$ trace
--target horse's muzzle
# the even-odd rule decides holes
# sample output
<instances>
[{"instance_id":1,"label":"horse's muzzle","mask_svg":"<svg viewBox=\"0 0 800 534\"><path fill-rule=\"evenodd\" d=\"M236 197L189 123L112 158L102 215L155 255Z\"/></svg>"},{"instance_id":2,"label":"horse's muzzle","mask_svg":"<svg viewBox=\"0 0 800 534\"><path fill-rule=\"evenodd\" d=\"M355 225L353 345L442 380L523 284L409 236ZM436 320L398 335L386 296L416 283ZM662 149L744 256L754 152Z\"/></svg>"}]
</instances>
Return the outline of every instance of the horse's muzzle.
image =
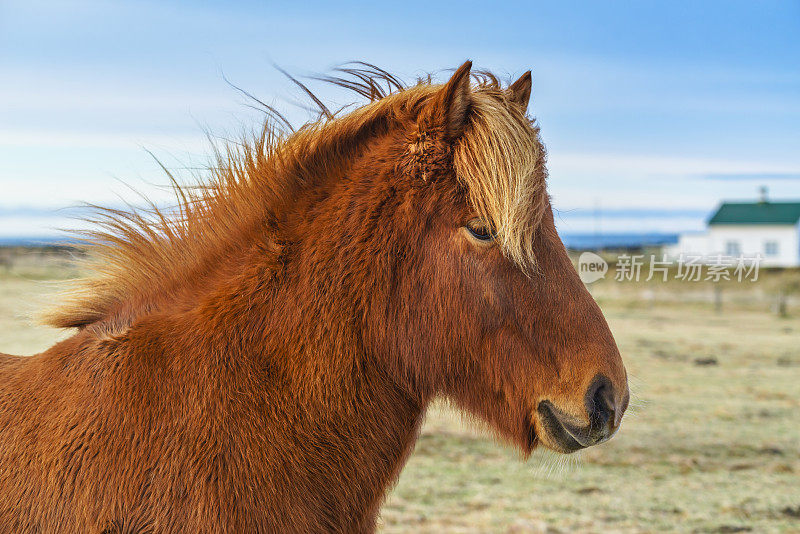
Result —
<instances>
[{"instance_id":1,"label":"horse's muzzle","mask_svg":"<svg viewBox=\"0 0 800 534\"><path fill-rule=\"evenodd\" d=\"M627 406L627 394L621 406L617 406L612 383L605 377L599 374L592 382L585 395L585 405L589 421L588 425L583 421L562 411L551 402L547 400L541 401L538 405L537 410L541 424L551 441L555 443L564 452L571 452L607 441L612 437L618 428L621 420L622 414Z\"/></svg>"}]
</instances>

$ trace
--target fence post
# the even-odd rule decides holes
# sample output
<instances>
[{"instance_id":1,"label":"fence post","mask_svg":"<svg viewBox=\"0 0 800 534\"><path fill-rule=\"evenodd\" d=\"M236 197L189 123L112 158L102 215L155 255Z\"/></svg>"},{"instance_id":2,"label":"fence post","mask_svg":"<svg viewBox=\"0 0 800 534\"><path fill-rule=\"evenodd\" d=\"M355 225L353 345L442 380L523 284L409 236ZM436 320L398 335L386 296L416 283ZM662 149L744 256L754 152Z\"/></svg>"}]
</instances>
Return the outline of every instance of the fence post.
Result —
<instances>
[{"instance_id":1,"label":"fence post","mask_svg":"<svg viewBox=\"0 0 800 534\"><path fill-rule=\"evenodd\" d=\"M787 317L787 303L786 294L781 290L779 290L776 297L775 310L776 314L780 317Z\"/></svg>"}]
</instances>

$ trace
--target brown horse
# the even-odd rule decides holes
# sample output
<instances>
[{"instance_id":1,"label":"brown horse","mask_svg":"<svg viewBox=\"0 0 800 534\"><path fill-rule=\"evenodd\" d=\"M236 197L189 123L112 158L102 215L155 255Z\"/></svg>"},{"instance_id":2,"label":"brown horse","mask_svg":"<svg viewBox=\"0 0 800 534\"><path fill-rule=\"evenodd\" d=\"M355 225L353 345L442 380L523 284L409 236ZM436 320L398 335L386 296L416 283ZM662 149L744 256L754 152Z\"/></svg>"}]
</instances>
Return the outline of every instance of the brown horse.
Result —
<instances>
[{"instance_id":1,"label":"brown horse","mask_svg":"<svg viewBox=\"0 0 800 534\"><path fill-rule=\"evenodd\" d=\"M94 239L94 270L48 318L51 325L78 329L72 337L31 358L0 355L0 532L357 532L374 530L381 502L412 450L427 406L436 397L444 397L487 423L527 455L538 445L566 453L607 440L617 429L628 400L627 374L601 311L581 283L556 233L545 185L545 154L536 124L525 116L532 83L529 72L504 90L490 74L471 75L468 61L443 86L424 81L408 88L383 71L361 65L332 80L368 96L371 102L343 116L331 115L284 136L265 133L250 142L222 153L209 182L200 188L175 187L181 200L175 214L109 212Z\"/></svg>"}]
</instances>

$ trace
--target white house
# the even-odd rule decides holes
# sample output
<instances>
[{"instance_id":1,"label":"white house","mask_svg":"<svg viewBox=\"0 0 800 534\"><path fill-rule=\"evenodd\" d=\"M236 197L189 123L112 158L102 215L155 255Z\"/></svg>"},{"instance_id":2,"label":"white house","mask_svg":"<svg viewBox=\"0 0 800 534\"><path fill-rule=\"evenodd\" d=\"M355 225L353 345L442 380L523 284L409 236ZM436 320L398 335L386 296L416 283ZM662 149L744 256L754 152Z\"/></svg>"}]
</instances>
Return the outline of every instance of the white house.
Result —
<instances>
[{"instance_id":1,"label":"white house","mask_svg":"<svg viewBox=\"0 0 800 534\"><path fill-rule=\"evenodd\" d=\"M666 249L667 254L673 257L683 256L702 256L705 261L712 261L718 256L760 258L760 265L766 267L800 267L800 201L789 202L785 201L777 202L767 200L765 194L759 202L723 202L714 213L707 223L707 231L680 235L678 243Z\"/></svg>"}]
</instances>

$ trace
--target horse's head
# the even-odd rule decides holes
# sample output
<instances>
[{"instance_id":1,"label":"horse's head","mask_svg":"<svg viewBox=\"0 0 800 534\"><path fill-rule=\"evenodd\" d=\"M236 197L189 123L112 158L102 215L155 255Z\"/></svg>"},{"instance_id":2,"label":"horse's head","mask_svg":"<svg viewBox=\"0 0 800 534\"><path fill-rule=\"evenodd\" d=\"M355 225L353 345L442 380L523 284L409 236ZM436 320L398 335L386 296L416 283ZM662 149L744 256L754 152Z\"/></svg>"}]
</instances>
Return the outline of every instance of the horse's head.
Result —
<instances>
[{"instance_id":1,"label":"horse's head","mask_svg":"<svg viewBox=\"0 0 800 534\"><path fill-rule=\"evenodd\" d=\"M280 141L265 135L257 146L244 145L241 157L224 158L212 181L197 191L179 189L181 215L172 221L156 209L156 219L109 210L106 215L107 232L93 233L99 261L94 271L48 319L54 327L119 328L154 310L175 308L176 298L198 306L229 327L239 318L241 343L254 341L258 329L302 356L291 359L288 377L325 396L366 368L422 404L440 394L485 420L528 453L539 443L559 451L573 451L608 439L618 427L629 399L625 368L603 315L579 279L556 232L545 185L545 157L537 126L525 116L532 83L529 73L504 90L490 74L479 74L471 87L471 63L465 63L443 87L425 83L386 95L378 81L400 90L403 84L380 69L343 69L356 79L330 79L374 100L370 104L337 119L323 106L329 120L311 124ZM243 249L267 264L241 272L227 264L217 272L211 266ZM270 284L263 277L282 281L261 305L278 310L274 322L249 317ZM220 305L217 296L236 286L237 297ZM197 296L219 283L210 298ZM255 238L258 246L241 248Z\"/></svg>"},{"instance_id":2,"label":"horse's head","mask_svg":"<svg viewBox=\"0 0 800 534\"><path fill-rule=\"evenodd\" d=\"M359 275L370 279L364 317L365 346L405 389L422 396L442 395L486 421L528 453L539 443L565 453L605 441L615 433L629 399L626 373L616 345L602 313L581 282L557 234L545 185L544 151L535 124L525 117L532 84L529 72L505 90L490 77L473 89L468 62L443 86L420 86L383 99L395 101L391 129L367 146L348 175L344 207L336 233L345 243L362 242L366 247L353 247L339 259L356 262Z\"/></svg>"}]
</instances>

